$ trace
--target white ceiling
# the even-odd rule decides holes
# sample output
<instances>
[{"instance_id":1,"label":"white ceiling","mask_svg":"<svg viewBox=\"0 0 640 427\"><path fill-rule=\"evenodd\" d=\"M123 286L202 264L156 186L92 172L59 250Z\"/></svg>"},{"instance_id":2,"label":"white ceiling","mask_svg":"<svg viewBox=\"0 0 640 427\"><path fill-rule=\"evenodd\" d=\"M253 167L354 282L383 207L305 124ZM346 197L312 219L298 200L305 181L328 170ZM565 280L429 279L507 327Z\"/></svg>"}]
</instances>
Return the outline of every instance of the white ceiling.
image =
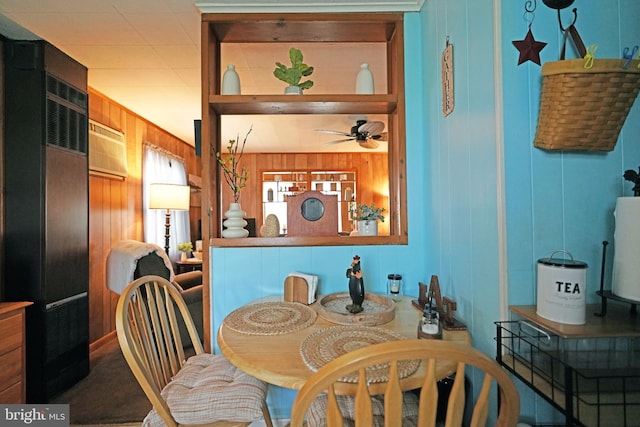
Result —
<instances>
[{"instance_id":1,"label":"white ceiling","mask_svg":"<svg viewBox=\"0 0 640 427\"><path fill-rule=\"evenodd\" d=\"M204 12L265 12L408 11L419 10L424 0L264 0L260 1L214 0L200 2L197 8L193 0L0 0L0 33L15 39L45 39L87 67L89 71L88 82L91 87L187 142L194 144L193 120L201 118L200 49L200 9ZM255 116L240 122L238 117L228 117L223 124L223 139L242 137L251 125L253 130L246 151L326 151L323 142L334 140L336 136L314 132L316 128L348 131L359 116L293 116L293 122L281 123L282 117L263 117ZM305 56L305 61L316 68L312 78L316 85L306 93L322 94L323 81L331 82L332 88L342 85L346 94L355 87L355 77L361 62L368 62L376 78L376 92L384 91L384 58L375 59L376 46L361 47L347 54L329 43ZM265 45L247 46L241 51L230 48L223 51L222 64L235 64L241 79L242 94L283 93L284 84L271 75L276 61L288 63L288 46L276 46L274 51L265 49ZM332 151L363 150L354 143L330 145ZM385 118L367 116L368 120L385 120Z\"/></svg>"}]
</instances>

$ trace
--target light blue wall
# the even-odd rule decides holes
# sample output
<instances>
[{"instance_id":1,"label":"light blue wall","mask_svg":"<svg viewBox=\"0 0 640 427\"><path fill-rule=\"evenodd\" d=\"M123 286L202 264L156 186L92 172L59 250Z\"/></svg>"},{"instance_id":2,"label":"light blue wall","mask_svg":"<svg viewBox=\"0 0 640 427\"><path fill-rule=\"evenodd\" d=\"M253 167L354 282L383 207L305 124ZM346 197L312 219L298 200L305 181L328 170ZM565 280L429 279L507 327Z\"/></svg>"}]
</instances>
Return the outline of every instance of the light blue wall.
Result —
<instances>
[{"instance_id":1,"label":"light blue wall","mask_svg":"<svg viewBox=\"0 0 640 427\"><path fill-rule=\"evenodd\" d=\"M461 315L471 326L475 345L494 355L492 322L499 319L498 278L501 273L498 258L500 245L497 220L500 207L500 166L504 169L507 256L506 260L509 304L535 304L535 269L537 259L549 256L554 249L568 249L578 259L589 263L588 302L598 302L595 292L599 285L601 241L612 239L615 197L631 194L631 185L622 178L622 171L640 166L639 122L640 108L637 101L628 118L615 151L605 154L550 153L532 147L538 116L541 81L540 66L530 62L517 66L518 53L511 41L524 39L528 23L523 20L524 1L502 1L497 11L501 17L499 29L492 24L493 5L491 0L427 1L421 15L423 24L427 155L426 164L429 174L430 217L426 244L433 255L428 261L429 270L439 272L441 283L447 283L457 296ZM597 43L599 57L619 57L623 46L640 43L640 3L636 0L579 0L572 6L578 8L579 17L577 26L586 44ZM561 37L555 12L538 0L532 31L537 40L549 43L541 52L542 63L558 59ZM455 110L449 117L441 117L439 58L448 36L454 46ZM562 422L561 416L528 388L520 385L523 419L539 422ZM494 92L493 54L501 55L503 85ZM496 163L497 136L504 134L504 164ZM502 119L492 104L501 89L504 100L504 113ZM501 52L493 49L494 32L500 38ZM572 17L570 9L561 14L566 21Z\"/></svg>"},{"instance_id":2,"label":"light blue wall","mask_svg":"<svg viewBox=\"0 0 640 427\"><path fill-rule=\"evenodd\" d=\"M425 244L432 249L427 260L427 269L439 275L443 293L454 297L458 305L458 315L466 322L472 333L475 346L490 354L495 353L493 339L493 323L499 316L498 294L497 187L495 144L496 136L495 126L492 37L492 15L491 0L457 1L436 0L427 2L421 15L424 33L423 62L425 77L425 127L428 150L424 159L428 177L425 187L430 216L427 222L428 235ZM454 112L443 118L441 99L440 59L448 38L453 47L455 102Z\"/></svg>"},{"instance_id":3,"label":"light blue wall","mask_svg":"<svg viewBox=\"0 0 640 427\"><path fill-rule=\"evenodd\" d=\"M625 123L615 150L609 153L569 153L549 152L532 147L532 142L535 136L541 87L541 68L531 62L516 67L517 53L510 40L522 39L528 29L522 18L522 6L509 1L503 1L504 92L505 96L505 140L507 208L509 247L509 280L511 285L510 304L529 304L535 302L535 261L548 255L555 249L567 249L575 258L589 263L588 282L588 302L598 302L595 293L599 286L602 240L613 240L613 211L617 196L631 196L632 183L625 182L622 176L625 169L637 169L640 164L640 105L636 102ZM640 43L640 2L633 0L578 0L572 7L578 7L578 19L576 25L586 45L597 44L596 58L620 58L623 46ZM555 13L540 2L532 30L537 40L549 43L541 52L541 63L558 59L562 38ZM570 22L571 12L565 9L562 14L564 22ZM609 257L609 272L613 257ZM577 57L571 49L571 57Z\"/></svg>"},{"instance_id":4,"label":"light blue wall","mask_svg":"<svg viewBox=\"0 0 640 427\"><path fill-rule=\"evenodd\" d=\"M463 306L461 316L471 324L475 345L493 355L491 322L499 319L497 280L501 271L498 262L499 241L496 222L500 207L499 166L504 167L507 267L509 304L535 304L535 269L537 259L549 256L554 249L565 248L590 266L588 276L588 302L597 302L602 240L612 240L614 203L618 196L631 194L631 185L622 178L623 171L640 166L640 108L637 101L628 117L615 150L610 153L549 153L533 147L541 86L541 67L530 62L517 66L518 53L511 41L524 39L529 25L523 19L524 1L500 1L500 44L503 82L494 92L492 1L463 0L459 1L427 0L421 15L423 27L427 156L425 163L429 172L431 205L427 239L436 249L426 261L430 270L440 272L440 280L455 289ZM598 57L619 57L623 46L640 43L640 2L633 0L577 0L572 7L577 7L579 15L577 26L586 44L598 43ZM538 0L532 31L537 40L549 43L541 52L542 63L558 59L561 38L555 13ZM453 114L445 119L441 115L439 58L448 35L454 47L456 107ZM562 422L560 415L526 387L520 386L523 419L538 422ZM496 163L501 131L504 135L504 165ZM504 100L504 115L492 105L501 89ZM566 23L572 17L570 9L561 13ZM502 128L495 126L496 119L504 121Z\"/></svg>"},{"instance_id":5,"label":"light blue wall","mask_svg":"<svg viewBox=\"0 0 640 427\"><path fill-rule=\"evenodd\" d=\"M528 25L522 20L523 2L502 1L502 39L505 113L504 117L508 252L509 304L535 304L536 293L535 278L536 261L551 254L556 249L567 249L577 259L588 263L587 303L600 302L595 292L599 289L603 240L613 241L613 211L617 196L631 196L632 184L622 179L623 171L640 167L640 106L637 101L626 121L615 149L609 153L570 153L548 152L533 147L538 116L541 87L541 67L530 62L517 67L517 52L510 41L523 39ZM578 8L577 27L586 45L597 44L596 58L619 58L624 45L640 44L640 3L636 0L577 0L571 8L561 12L565 25L571 21L573 6ZM539 2L532 28L535 39L549 43L541 52L541 63L558 60L562 38L556 13ZM537 398L529 389L520 387L524 417L531 419L537 414L537 423L564 420L544 400ZM608 280L611 272L613 247L608 248ZM574 50L569 50L568 57L576 58Z\"/></svg>"},{"instance_id":6,"label":"light blue wall","mask_svg":"<svg viewBox=\"0 0 640 427\"><path fill-rule=\"evenodd\" d=\"M496 351L494 322L500 320L499 261L498 205L499 173L496 142L498 134L496 126L493 36L493 9L491 0L469 0L459 1L434 0L427 1L421 13L423 33L423 51L425 115L425 130L428 149L424 160L428 175L425 198L430 201L426 244L432 249L427 260L427 269L438 274L445 294L453 296L457 300L458 315L468 326L473 338L474 346L494 357ZM453 47L455 106L453 112L445 118L442 113L441 92L441 56L448 38ZM477 383L474 372L469 372L472 384Z\"/></svg>"},{"instance_id":7,"label":"light blue wall","mask_svg":"<svg viewBox=\"0 0 640 427\"><path fill-rule=\"evenodd\" d=\"M528 25L523 19L524 1L499 0L501 21L494 23L494 0L427 0L421 12L406 14L405 29L409 246L268 248L248 249L216 248L212 250L212 301L214 334L225 315L242 304L263 296L281 294L284 277L291 271L297 270L320 275L322 294L345 290L344 272L354 254L361 255L367 288L382 293L387 272L402 272L408 290L416 296L418 281L428 281L432 274L438 274L444 295L453 296L458 302L458 317L470 327L475 347L495 356L494 323L501 315L499 284L501 277L507 277L509 304L535 304L535 262L560 247L570 250L576 258L589 263L589 302L594 302L599 279L601 240L612 239L613 225L612 212L617 196L630 195L631 186L621 178L624 170L640 166L640 106L635 102L614 152L603 154L549 153L533 147L540 91L540 67L530 62L517 66L518 52L510 41L524 39ZM618 57L623 45L640 44L640 0L576 0L579 16L577 26L586 44L597 43L599 57ZM542 62L558 59L560 37L555 14L539 0L532 30L537 40L549 43L541 53ZM441 116L440 59L448 35L454 48L455 110L449 117ZM540 423L562 420L548 405L521 385L523 419ZM269 394L275 417L287 416L293 394L278 390ZM501 52L494 52L494 29L499 31ZM505 211L501 211L501 182L505 190ZM506 245L502 245L499 230L506 225ZM506 250L506 265L502 269L500 262L501 249ZM497 53L503 65L500 70L493 69ZM502 86L493 82L495 74L502 72ZM504 138L504 163L501 159L500 139ZM499 224L502 212L506 214L506 224ZM570 19L570 10L562 12L565 19ZM501 108L500 94L504 97L504 115Z\"/></svg>"}]
</instances>

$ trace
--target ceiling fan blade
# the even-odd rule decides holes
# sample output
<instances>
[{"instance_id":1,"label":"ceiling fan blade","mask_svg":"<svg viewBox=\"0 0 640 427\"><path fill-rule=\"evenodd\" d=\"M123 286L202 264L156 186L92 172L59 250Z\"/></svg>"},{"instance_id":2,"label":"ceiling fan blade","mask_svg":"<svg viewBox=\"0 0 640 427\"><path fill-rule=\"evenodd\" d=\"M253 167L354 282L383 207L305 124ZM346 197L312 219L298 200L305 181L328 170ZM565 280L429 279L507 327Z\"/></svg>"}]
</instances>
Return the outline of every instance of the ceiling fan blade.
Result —
<instances>
[{"instance_id":1,"label":"ceiling fan blade","mask_svg":"<svg viewBox=\"0 0 640 427\"><path fill-rule=\"evenodd\" d=\"M370 135L380 135L384 129L385 126L383 122L377 121L370 121L372 122L367 122L363 124L358 128L358 132L363 133Z\"/></svg>"},{"instance_id":2,"label":"ceiling fan blade","mask_svg":"<svg viewBox=\"0 0 640 427\"><path fill-rule=\"evenodd\" d=\"M377 141L387 141L388 139L388 134L389 133L385 132L379 135L374 135L369 138L376 140Z\"/></svg>"},{"instance_id":3,"label":"ceiling fan blade","mask_svg":"<svg viewBox=\"0 0 640 427\"><path fill-rule=\"evenodd\" d=\"M338 135L349 136L353 136L349 133L331 130L317 129L315 129L315 131L320 132Z\"/></svg>"},{"instance_id":4,"label":"ceiling fan blade","mask_svg":"<svg viewBox=\"0 0 640 427\"><path fill-rule=\"evenodd\" d=\"M379 147L379 144L377 140L372 139L368 139L364 141L358 141L359 145L364 148L369 149L374 149Z\"/></svg>"},{"instance_id":5,"label":"ceiling fan blade","mask_svg":"<svg viewBox=\"0 0 640 427\"><path fill-rule=\"evenodd\" d=\"M354 140L356 138L346 138L348 139L337 140L323 143L325 144L323 145L332 145L344 142L346 142Z\"/></svg>"}]
</instances>

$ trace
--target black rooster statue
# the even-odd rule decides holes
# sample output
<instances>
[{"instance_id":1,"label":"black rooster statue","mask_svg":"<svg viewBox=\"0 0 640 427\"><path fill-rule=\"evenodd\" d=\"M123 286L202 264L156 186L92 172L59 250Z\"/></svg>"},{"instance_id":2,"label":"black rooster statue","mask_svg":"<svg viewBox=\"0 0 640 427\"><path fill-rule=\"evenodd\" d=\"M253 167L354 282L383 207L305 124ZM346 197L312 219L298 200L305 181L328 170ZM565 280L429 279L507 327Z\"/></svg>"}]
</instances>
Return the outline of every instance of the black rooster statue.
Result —
<instances>
[{"instance_id":1,"label":"black rooster statue","mask_svg":"<svg viewBox=\"0 0 640 427\"><path fill-rule=\"evenodd\" d=\"M346 306L347 311L353 314L361 313L363 310L362 304L365 298L364 282L362 277L362 273L360 263L360 256L355 255L351 264L351 268L347 269L346 276L349 280L349 292L352 303Z\"/></svg>"},{"instance_id":2,"label":"black rooster statue","mask_svg":"<svg viewBox=\"0 0 640 427\"><path fill-rule=\"evenodd\" d=\"M625 171L623 176L625 180L630 181L634 183L633 191L635 197L639 197L640 195L640 173L636 172L636 171L631 169L626 171ZM640 166L639 168L639 172L640 172Z\"/></svg>"}]
</instances>

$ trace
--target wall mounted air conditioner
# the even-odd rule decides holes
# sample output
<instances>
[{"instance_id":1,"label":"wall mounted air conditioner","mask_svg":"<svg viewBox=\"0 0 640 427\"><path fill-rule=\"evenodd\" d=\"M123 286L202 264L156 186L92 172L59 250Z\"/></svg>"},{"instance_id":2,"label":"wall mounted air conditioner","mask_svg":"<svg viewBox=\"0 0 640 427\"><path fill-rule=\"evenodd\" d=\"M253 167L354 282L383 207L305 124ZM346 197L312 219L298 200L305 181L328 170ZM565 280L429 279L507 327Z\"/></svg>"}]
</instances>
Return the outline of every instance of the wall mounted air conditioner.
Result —
<instances>
[{"instance_id":1,"label":"wall mounted air conditioner","mask_svg":"<svg viewBox=\"0 0 640 427\"><path fill-rule=\"evenodd\" d=\"M97 122L89 119L89 171L116 177L127 178L126 144L124 134Z\"/></svg>"}]
</instances>

